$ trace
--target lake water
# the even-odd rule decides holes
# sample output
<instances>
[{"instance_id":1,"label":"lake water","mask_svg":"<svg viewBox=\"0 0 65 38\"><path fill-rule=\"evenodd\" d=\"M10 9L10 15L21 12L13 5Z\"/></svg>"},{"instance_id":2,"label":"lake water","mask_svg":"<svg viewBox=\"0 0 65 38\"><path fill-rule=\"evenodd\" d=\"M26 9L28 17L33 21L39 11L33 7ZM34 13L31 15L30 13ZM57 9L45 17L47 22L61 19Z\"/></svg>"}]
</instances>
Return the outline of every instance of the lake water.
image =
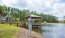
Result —
<instances>
[{"instance_id":1,"label":"lake water","mask_svg":"<svg viewBox=\"0 0 65 38\"><path fill-rule=\"evenodd\" d=\"M43 24L45 25L41 26L42 31L43 30L41 34L46 38L65 38L65 24Z\"/></svg>"}]
</instances>

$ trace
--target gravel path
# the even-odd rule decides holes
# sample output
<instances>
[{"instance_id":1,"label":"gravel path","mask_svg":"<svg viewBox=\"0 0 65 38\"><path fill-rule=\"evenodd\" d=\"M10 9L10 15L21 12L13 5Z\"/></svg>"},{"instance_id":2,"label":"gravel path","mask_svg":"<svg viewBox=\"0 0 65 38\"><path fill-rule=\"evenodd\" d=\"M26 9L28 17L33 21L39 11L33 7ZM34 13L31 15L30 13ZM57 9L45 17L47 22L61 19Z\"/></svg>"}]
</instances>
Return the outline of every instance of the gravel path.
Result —
<instances>
[{"instance_id":1,"label":"gravel path","mask_svg":"<svg viewBox=\"0 0 65 38\"><path fill-rule=\"evenodd\" d=\"M24 28L20 28L20 29L19 33L18 38L41 38L43 37L39 34L35 32L31 32L31 36L28 34L26 33L29 32L28 30ZM29 36L28 37L28 35L29 35Z\"/></svg>"}]
</instances>

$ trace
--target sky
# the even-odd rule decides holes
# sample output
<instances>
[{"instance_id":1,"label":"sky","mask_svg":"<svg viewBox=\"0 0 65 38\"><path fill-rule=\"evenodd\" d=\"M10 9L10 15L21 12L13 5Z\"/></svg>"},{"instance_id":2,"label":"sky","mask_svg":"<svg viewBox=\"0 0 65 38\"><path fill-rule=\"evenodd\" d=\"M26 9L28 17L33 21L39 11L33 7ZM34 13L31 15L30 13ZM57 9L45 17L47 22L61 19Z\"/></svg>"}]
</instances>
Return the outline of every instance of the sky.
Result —
<instances>
[{"instance_id":1,"label":"sky","mask_svg":"<svg viewBox=\"0 0 65 38\"><path fill-rule=\"evenodd\" d=\"M16 8L23 10L24 9L28 9L32 11L35 11L39 13L50 14L55 16L59 18L59 20L63 20L63 16L65 16L65 0L0 0L0 5L4 5Z\"/></svg>"}]
</instances>

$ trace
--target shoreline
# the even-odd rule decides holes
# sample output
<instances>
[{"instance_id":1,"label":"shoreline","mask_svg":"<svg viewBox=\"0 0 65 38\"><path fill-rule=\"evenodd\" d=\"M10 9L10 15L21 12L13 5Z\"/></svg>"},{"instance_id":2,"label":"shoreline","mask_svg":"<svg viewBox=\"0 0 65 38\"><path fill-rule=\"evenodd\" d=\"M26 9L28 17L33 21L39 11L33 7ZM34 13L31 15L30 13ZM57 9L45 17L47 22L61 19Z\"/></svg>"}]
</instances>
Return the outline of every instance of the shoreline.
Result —
<instances>
[{"instance_id":1,"label":"shoreline","mask_svg":"<svg viewBox=\"0 0 65 38\"><path fill-rule=\"evenodd\" d=\"M43 24L65 24L65 23L40 23Z\"/></svg>"},{"instance_id":2,"label":"shoreline","mask_svg":"<svg viewBox=\"0 0 65 38\"><path fill-rule=\"evenodd\" d=\"M28 38L26 37L30 38L28 37L33 38L45 38L40 34L36 32L32 31L31 32L31 36L27 36L29 35L29 32L26 36L26 34L29 30L24 28L20 28L20 32L19 33L18 38Z\"/></svg>"}]
</instances>

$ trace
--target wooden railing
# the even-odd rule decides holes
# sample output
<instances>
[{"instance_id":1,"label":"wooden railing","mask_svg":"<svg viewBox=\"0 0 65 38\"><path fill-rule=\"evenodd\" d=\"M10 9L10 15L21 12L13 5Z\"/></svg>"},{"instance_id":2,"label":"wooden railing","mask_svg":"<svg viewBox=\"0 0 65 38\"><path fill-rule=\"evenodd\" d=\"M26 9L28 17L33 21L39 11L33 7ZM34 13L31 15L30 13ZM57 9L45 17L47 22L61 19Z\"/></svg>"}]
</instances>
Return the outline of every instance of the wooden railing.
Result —
<instances>
[{"instance_id":1,"label":"wooden railing","mask_svg":"<svg viewBox=\"0 0 65 38\"><path fill-rule=\"evenodd\" d=\"M39 22L35 23L32 24L34 25L41 25L41 23Z\"/></svg>"}]
</instances>

